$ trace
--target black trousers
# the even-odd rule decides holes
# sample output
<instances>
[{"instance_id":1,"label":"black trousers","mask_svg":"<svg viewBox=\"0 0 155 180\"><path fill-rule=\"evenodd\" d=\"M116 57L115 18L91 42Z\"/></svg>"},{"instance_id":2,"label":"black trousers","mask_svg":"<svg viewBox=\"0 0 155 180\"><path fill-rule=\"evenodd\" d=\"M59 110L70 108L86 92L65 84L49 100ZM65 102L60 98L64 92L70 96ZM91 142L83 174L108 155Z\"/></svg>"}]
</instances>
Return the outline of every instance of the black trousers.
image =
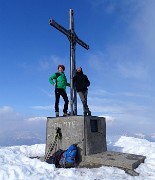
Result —
<instances>
[{"instance_id":1,"label":"black trousers","mask_svg":"<svg viewBox=\"0 0 155 180\"><path fill-rule=\"evenodd\" d=\"M64 89L56 88L55 91L55 112L59 112L59 103L60 97L61 95L64 101L64 107L63 112L66 113L67 113L68 109L68 103L69 103L66 91Z\"/></svg>"}]
</instances>

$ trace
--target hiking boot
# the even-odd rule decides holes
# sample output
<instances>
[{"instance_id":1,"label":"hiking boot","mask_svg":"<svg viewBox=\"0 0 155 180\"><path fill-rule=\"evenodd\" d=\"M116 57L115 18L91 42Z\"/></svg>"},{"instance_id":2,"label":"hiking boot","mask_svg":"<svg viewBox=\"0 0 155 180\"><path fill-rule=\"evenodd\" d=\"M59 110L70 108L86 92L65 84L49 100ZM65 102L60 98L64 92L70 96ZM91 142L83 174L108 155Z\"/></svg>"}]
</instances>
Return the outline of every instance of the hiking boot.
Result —
<instances>
[{"instance_id":1,"label":"hiking boot","mask_svg":"<svg viewBox=\"0 0 155 180\"><path fill-rule=\"evenodd\" d=\"M84 116L87 116L87 112L84 112Z\"/></svg>"},{"instance_id":2,"label":"hiking boot","mask_svg":"<svg viewBox=\"0 0 155 180\"><path fill-rule=\"evenodd\" d=\"M56 112L56 117L59 117L59 112Z\"/></svg>"},{"instance_id":3,"label":"hiking boot","mask_svg":"<svg viewBox=\"0 0 155 180\"><path fill-rule=\"evenodd\" d=\"M63 117L65 117L69 115L67 113L63 113Z\"/></svg>"},{"instance_id":4,"label":"hiking boot","mask_svg":"<svg viewBox=\"0 0 155 180\"><path fill-rule=\"evenodd\" d=\"M89 112L84 112L84 116L91 116L91 111L87 111Z\"/></svg>"}]
</instances>

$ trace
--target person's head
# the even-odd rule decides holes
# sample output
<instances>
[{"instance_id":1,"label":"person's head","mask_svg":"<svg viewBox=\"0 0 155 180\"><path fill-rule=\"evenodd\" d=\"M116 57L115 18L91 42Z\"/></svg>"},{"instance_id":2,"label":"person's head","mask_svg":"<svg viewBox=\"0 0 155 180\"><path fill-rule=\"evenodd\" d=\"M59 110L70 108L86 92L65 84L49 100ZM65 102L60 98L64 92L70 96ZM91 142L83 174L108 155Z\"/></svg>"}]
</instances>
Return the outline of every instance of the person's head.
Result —
<instances>
[{"instance_id":1,"label":"person's head","mask_svg":"<svg viewBox=\"0 0 155 180\"><path fill-rule=\"evenodd\" d=\"M81 71L82 73L82 68L80 67L79 67L75 70L80 73Z\"/></svg>"},{"instance_id":2,"label":"person's head","mask_svg":"<svg viewBox=\"0 0 155 180\"><path fill-rule=\"evenodd\" d=\"M65 70L65 66L63 65L58 65L58 71L60 72L64 72Z\"/></svg>"}]
</instances>

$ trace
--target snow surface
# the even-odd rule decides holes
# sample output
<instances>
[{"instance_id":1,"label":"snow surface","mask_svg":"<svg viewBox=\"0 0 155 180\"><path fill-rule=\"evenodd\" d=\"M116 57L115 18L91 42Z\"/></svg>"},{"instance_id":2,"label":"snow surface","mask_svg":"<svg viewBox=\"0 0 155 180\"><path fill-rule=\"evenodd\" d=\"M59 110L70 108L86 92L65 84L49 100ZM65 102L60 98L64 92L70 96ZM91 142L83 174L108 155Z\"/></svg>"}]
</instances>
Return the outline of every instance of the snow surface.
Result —
<instances>
[{"instance_id":1,"label":"snow surface","mask_svg":"<svg viewBox=\"0 0 155 180\"><path fill-rule=\"evenodd\" d=\"M132 153L146 156L145 164L144 162L135 170L141 175L133 177L127 174L122 170L117 168L111 167L104 167L90 169L86 168L70 168L72 169L57 168L56 169L54 165L48 164L37 159L31 159L28 157L43 156L45 149L45 144L38 144L30 146L24 146L0 147L0 180L53 180L51 179L58 180L103 180L101 179L108 180L120 180L124 179L131 180L155 180L155 142L150 142L144 139L140 139L131 137L122 136L111 146L111 150L127 153Z\"/></svg>"}]
</instances>

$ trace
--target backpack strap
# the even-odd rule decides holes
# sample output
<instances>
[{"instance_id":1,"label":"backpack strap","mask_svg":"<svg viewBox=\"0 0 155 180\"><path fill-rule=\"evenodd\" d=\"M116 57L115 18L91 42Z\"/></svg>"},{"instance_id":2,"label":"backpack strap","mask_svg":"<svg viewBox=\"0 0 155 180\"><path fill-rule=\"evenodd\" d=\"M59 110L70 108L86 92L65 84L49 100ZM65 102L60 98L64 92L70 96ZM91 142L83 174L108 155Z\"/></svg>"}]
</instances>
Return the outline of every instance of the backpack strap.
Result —
<instances>
[{"instance_id":1,"label":"backpack strap","mask_svg":"<svg viewBox=\"0 0 155 180\"><path fill-rule=\"evenodd\" d=\"M56 76L56 84L55 88L57 88L57 79L60 75L61 77L61 74L57 72L56 74L55 72Z\"/></svg>"}]
</instances>

